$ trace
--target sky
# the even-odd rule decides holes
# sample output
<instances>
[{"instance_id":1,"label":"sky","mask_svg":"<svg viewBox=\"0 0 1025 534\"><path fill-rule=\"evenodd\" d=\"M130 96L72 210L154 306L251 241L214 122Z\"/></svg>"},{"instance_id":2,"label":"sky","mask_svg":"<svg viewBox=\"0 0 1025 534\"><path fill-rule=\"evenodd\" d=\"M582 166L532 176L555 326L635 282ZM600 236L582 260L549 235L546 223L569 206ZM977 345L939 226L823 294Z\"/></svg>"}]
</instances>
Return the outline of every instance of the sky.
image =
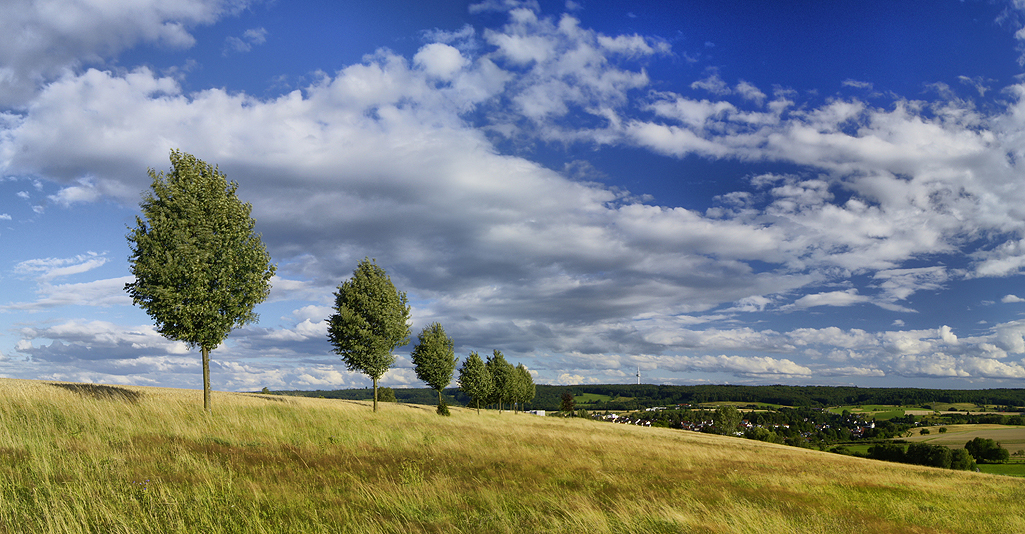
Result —
<instances>
[{"instance_id":1,"label":"sky","mask_svg":"<svg viewBox=\"0 0 1025 534\"><path fill-rule=\"evenodd\" d=\"M953 388L1025 388L1025 1L714 2L485 0L480 2L205 0L8 0L0 8L0 275L0 377L201 388L199 351L157 334L152 320L123 291L131 276L127 235L150 183L148 170L166 171L174 148L219 167L238 188L278 269L268 301L256 307L260 322L237 329L210 356L213 389L233 391L367 387L371 380L346 368L327 341L325 319L332 313L333 293L364 257L373 258L410 299L412 337L435 321L454 339L457 357L500 350L544 384L635 383L666 384L773 384ZM421 387L408 358L413 344L396 349L396 363L380 382L387 387Z\"/></svg>"}]
</instances>

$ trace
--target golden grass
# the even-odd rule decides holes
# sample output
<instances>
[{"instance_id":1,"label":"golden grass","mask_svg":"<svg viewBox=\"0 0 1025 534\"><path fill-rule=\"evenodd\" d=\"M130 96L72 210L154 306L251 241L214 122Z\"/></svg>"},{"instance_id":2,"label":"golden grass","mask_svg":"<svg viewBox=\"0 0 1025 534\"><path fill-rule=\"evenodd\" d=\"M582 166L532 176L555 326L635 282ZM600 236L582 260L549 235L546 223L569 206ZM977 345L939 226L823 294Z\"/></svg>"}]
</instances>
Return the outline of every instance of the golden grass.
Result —
<instances>
[{"instance_id":1,"label":"golden grass","mask_svg":"<svg viewBox=\"0 0 1025 534\"><path fill-rule=\"evenodd\" d=\"M375 415L365 402L279 397L214 392L212 415L203 414L200 391L122 387L139 395L109 395L110 390L57 387L45 382L0 380L0 532L600 532L812 533L1025 532L1025 484L1019 479L885 463L714 435L566 419L455 409L449 418L436 417L433 407L384 403Z\"/></svg>"}]
</instances>

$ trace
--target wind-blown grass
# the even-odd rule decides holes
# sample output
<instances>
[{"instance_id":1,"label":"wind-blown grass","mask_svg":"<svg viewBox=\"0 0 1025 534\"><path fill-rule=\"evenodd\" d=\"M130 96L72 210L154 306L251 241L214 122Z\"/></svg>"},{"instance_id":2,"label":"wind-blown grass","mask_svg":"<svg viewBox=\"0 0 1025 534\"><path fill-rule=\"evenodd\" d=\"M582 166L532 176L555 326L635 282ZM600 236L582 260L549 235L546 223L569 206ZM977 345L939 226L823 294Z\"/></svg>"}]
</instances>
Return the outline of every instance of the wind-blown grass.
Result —
<instances>
[{"instance_id":1,"label":"wind-blown grass","mask_svg":"<svg viewBox=\"0 0 1025 534\"><path fill-rule=\"evenodd\" d=\"M376 415L365 402L214 393L212 415L203 414L201 391L120 387L139 396L95 396L82 389L28 381L0 380L0 532L713 532L718 533L1025 532L1025 483L1019 479L885 463L728 437L564 419L453 409L453 417L437 417L433 407L385 403Z\"/></svg>"}]
</instances>

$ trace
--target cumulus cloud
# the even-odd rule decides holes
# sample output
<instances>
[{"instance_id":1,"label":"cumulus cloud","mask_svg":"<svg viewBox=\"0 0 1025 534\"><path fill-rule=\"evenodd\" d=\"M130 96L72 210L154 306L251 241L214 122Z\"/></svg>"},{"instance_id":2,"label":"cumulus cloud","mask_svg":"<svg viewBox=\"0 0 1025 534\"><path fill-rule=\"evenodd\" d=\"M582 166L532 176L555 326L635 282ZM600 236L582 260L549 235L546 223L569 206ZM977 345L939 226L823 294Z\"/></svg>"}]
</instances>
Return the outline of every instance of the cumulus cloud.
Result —
<instances>
[{"instance_id":1,"label":"cumulus cloud","mask_svg":"<svg viewBox=\"0 0 1025 534\"><path fill-rule=\"evenodd\" d=\"M122 51L141 43L150 43L173 48L188 48L196 41L188 28L212 23L220 18L235 12L249 4L249 0L179 0L164 2L121 2L110 4L88 0L76 0L56 3L27 0L12 0L0 4L0 34L5 35L5 46L0 49L0 106L23 106L40 86L56 78L68 70L86 64L98 64Z\"/></svg>"},{"instance_id":2,"label":"cumulus cloud","mask_svg":"<svg viewBox=\"0 0 1025 534\"><path fill-rule=\"evenodd\" d=\"M64 208L111 198L132 205L148 184L144 169L162 167L173 147L220 165L253 205L260 233L282 266L270 300L311 302L276 325L241 330L228 351L309 358L296 373L275 372L270 363L224 366L239 388L254 385L355 383L320 360L330 291L363 256L376 257L416 300L422 316L445 321L468 347L502 346L552 362L553 380L586 381L581 368L610 372L646 353L668 369L755 376L920 376L1015 377L1017 366L1000 358L1025 352L1021 328L1009 322L984 335L958 337L950 327L877 333L837 328L774 330L730 325L742 314L819 311L868 303L906 314L910 297L965 278L1017 276L1025 264L1025 194L1020 187L1020 127L1025 86L1010 87L1005 108L985 116L969 103L945 98L929 103L896 98L884 107L849 97L812 103L710 70L689 85L700 97L654 88L643 63L671 52L665 41L637 34L608 35L583 27L575 16L545 17L534 2L490 1L472 5L470 12L501 11L508 21L495 29L426 32L427 43L409 58L383 49L333 73L321 73L301 90L268 99L218 88L186 93L178 79L146 69L104 70L101 59L141 42L190 46L189 28L225 17L240 3L187 0L163 5L139 2L101 16L85 1L70 4L80 21L67 30L44 20L36 4L20 0L0 9L0 28L15 36L39 28L42 40L0 54L12 100L33 105L0 121L0 173L39 177L61 184L49 201ZM497 148L507 141L527 147L539 141L591 147L628 147L673 158L697 157L783 164L798 171L752 175L745 191L725 193L706 211L654 204L635 194L559 172ZM77 304L124 305L123 278L55 284L57 278L90 272L108 261L101 253L19 262L14 273L37 281L38 301L4 305L5 310L34 310ZM90 347L113 347L127 362L135 337L111 334L99 345L71 328L29 331L19 352L43 359L84 360ZM239 53L266 41L268 32L259 27L226 42ZM940 254L966 260L966 270L930 261ZM168 357L168 346L150 345L157 357ZM871 83L847 80L844 85L872 90ZM408 373L395 371L394 384L409 380ZM854 276L871 281L852 288Z\"/></svg>"}]
</instances>

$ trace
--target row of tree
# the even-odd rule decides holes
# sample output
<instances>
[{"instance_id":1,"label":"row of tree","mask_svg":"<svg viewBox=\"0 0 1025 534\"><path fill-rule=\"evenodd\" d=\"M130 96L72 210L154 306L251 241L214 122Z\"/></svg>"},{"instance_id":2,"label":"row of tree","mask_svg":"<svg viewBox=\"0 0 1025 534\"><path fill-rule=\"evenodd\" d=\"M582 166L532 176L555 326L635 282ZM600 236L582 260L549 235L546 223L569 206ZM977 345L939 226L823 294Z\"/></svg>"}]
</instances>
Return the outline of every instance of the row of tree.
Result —
<instances>
[{"instance_id":1,"label":"row of tree","mask_svg":"<svg viewBox=\"0 0 1025 534\"><path fill-rule=\"evenodd\" d=\"M882 443L870 447L868 451L868 457L873 459L958 470L968 470L975 469L978 458L973 458L973 454L966 448L954 449L939 445L933 445L925 443L912 443L906 447L901 443Z\"/></svg>"},{"instance_id":2,"label":"row of tree","mask_svg":"<svg viewBox=\"0 0 1025 534\"><path fill-rule=\"evenodd\" d=\"M515 409L520 408L536 396L536 388L530 373L521 363L514 367L506 361L503 354L495 349L492 356L484 362L477 352L471 352L461 367L458 380L459 388L474 402L479 413L481 405L497 405L500 412L507 403Z\"/></svg>"},{"instance_id":3,"label":"row of tree","mask_svg":"<svg viewBox=\"0 0 1025 534\"><path fill-rule=\"evenodd\" d=\"M236 195L238 184L210 165L189 154L172 149L170 159L172 167L167 174L150 169L151 189L140 204L142 215L127 237L131 251L130 262L134 281L124 286L130 297L154 319L158 333L201 349L204 381L204 410L210 411L209 355L233 329L259 320L253 308L269 296L271 279L276 270L251 217L251 204L241 202ZM373 380L375 412L378 400L378 380L395 363L394 348L410 343L410 310L405 293L397 290L383 269L367 257L335 291L335 312L328 319L328 339L349 369L366 374ZM522 365L513 369L496 350L482 372L459 373L477 403L521 403L534 397L533 379ZM434 322L423 329L411 354L417 377L439 393L439 413L448 413L441 391L451 382L456 363L452 342L440 324ZM467 361L481 361L473 352Z\"/></svg>"}]
</instances>

